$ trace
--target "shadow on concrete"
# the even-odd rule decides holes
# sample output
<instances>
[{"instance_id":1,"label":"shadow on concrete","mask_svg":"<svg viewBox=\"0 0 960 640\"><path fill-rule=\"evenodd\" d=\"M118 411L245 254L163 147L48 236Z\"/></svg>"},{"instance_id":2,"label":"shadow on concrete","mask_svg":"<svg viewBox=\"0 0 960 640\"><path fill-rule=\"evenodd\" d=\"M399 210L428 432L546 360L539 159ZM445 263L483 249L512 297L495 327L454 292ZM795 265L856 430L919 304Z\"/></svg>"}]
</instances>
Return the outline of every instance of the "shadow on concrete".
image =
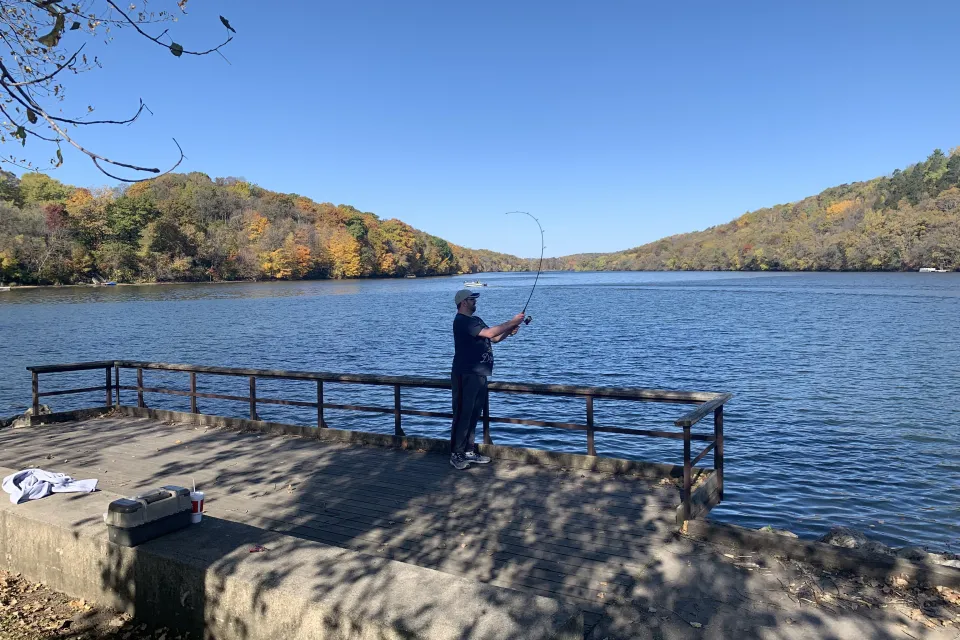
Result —
<instances>
[{"instance_id":1,"label":"shadow on concrete","mask_svg":"<svg viewBox=\"0 0 960 640\"><path fill-rule=\"evenodd\" d=\"M289 609L289 637L294 637L313 606L331 596L329 589L363 585L350 595L372 616L390 615L376 608L386 590L409 587L390 583L389 559L572 603L586 611L587 638L618 640L649 638L759 637L885 640L902 637L897 625L917 626L894 611L807 605L790 590L788 581L799 579L796 569L772 559L744 558L680 537L672 520L678 497L675 487L600 473L497 462L458 473L443 455L321 442L311 439L165 425L150 420L108 418L71 425L3 433L2 462L50 459L50 465L99 473L103 485L120 492L195 479L209 496L207 522L196 528L143 546L159 553L180 536L191 536L190 570L182 575L161 575L149 560L131 562L122 549L112 547L103 562L102 583L135 604L138 617L155 624L196 633L224 590L225 582L252 559L228 550L260 544L268 549L254 560L258 569L244 613L225 623L234 639L254 638L256 622L272 604L268 595L306 566L317 576L337 575L330 588L314 587ZM397 632L416 638L427 620L445 613L434 608L435 594L422 593L422 605ZM301 552L315 542L364 554L312 560ZM171 620L163 604L191 600L194 616ZM453 637L468 640L482 637L468 624ZM276 554L279 533L295 539ZM216 576L212 583L201 578L208 569ZM342 629L347 637L358 629Z\"/></svg>"}]
</instances>

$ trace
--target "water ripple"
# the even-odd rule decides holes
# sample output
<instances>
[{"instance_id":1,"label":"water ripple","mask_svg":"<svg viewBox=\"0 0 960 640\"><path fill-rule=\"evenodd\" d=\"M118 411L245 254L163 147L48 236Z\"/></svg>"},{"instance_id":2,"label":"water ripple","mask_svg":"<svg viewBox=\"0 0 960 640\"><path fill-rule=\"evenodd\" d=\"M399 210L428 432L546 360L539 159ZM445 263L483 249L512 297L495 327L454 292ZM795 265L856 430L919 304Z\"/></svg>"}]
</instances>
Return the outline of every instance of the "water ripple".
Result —
<instances>
[{"instance_id":1,"label":"water ripple","mask_svg":"<svg viewBox=\"0 0 960 640\"><path fill-rule=\"evenodd\" d=\"M553 383L732 391L737 395L724 416L727 435L726 499L712 517L753 527L768 525L792 529L809 538L837 523L857 527L890 544L917 543L960 552L960 414L952 401L960 384L960 276L952 274L547 273L541 279L529 309L536 319L518 337L497 346L497 379ZM0 416L22 411L29 405L29 364L116 358L211 364L446 377L451 357L452 296L463 278L423 278L413 280L271 283L25 290L0 293ZM685 407L597 400L597 423L669 430ZM491 285L482 291L479 313L492 325L514 314L526 299L533 274L481 275ZM494 396L494 412L550 420L583 420L586 412L581 400ZM677 463L683 454L677 442L598 433L596 445L601 454ZM495 425L498 443L584 452L584 434L512 425ZM392 403L391 390L329 385L331 402ZM392 432L393 418L330 411L328 418L333 424ZM450 408L447 393L413 390L403 396L406 405L439 411ZM312 385L261 381L261 394L311 400ZM315 418L311 409L264 407L264 418L310 424ZM246 381L199 377L202 390L245 395ZM408 432L446 438L446 420L410 420ZM80 373L43 382L51 388L99 384L98 377ZM200 400L202 410L244 416L243 404ZM185 376L148 372L148 382L186 388ZM150 398L154 406L187 409L185 398ZM76 406L80 397L51 398L56 410Z\"/></svg>"}]
</instances>

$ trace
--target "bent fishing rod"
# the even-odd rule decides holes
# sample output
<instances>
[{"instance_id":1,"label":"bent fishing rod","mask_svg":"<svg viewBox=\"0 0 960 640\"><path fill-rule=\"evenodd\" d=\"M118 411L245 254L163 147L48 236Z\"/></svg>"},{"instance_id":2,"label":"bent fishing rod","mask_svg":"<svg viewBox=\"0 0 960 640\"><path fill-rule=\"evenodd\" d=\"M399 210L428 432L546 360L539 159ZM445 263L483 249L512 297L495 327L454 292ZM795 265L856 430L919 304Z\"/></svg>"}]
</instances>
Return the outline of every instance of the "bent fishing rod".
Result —
<instances>
[{"instance_id":1,"label":"bent fishing rod","mask_svg":"<svg viewBox=\"0 0 960 640\"><path fill-rule=\"evenodd\" d=\"M527 316L526 312L537 284L542 270L542 266L545 248L544 235L544 231L537 218L528 212L521 211L506 212L506 215L515 214L523 214L534 220L538 227L541 237L541 252L536 277L532 289L524 306L522 312L525 316L524 323L529 325L532 320L532 316Z\"/></svg>"}]
</instances>

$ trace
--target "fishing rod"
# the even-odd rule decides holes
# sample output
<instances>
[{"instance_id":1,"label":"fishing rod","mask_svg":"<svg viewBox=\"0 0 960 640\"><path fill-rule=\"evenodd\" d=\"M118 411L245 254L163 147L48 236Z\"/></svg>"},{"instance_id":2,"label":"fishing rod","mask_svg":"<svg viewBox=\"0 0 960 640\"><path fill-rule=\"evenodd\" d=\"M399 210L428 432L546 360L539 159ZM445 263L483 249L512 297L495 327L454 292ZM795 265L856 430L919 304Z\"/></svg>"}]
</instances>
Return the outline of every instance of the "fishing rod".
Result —
<instances>
[{"instance_id":1,"label":"fishing rod","mask_svg":"<svg viewBox=\"0 0 960 640\"><path fill-rule=\"evenodd\" d=\"M509 212L506 212L506 215L515 214L524 214L534 220L540 230L541 238L541 253L536 276L532 289L524 306L522 312L525 316L524 323L528 325L532 320L532 316L527 316L526 311L536 287L540 275L542 270L542 266L545 248L544 237L544 231L537 218L528 212L522 211L513 211Z\"/></svg>"}]
</instances>

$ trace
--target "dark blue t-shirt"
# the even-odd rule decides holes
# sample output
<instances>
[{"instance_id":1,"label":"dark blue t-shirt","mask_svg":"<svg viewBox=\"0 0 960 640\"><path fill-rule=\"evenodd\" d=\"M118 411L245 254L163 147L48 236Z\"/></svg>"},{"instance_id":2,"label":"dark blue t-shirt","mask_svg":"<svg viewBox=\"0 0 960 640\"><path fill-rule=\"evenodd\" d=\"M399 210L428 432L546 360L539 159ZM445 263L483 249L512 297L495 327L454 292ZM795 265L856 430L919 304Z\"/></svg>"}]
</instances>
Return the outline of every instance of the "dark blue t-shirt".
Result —
<instances>
[{"instance_id":1,"label":"dark blue t-shirt","mask_svg":"<svg viewBox=\"0 0 960 640\"><path fill-rule=\"evenodd\" d=\"M490 339L479 337L479 333L488 326L478 317L457 313L453 323L453 328L455 351L452 369L453 374L470 374L486 376L492 376L494 360L493 352Z\"/></svg>"}]
</instances>

